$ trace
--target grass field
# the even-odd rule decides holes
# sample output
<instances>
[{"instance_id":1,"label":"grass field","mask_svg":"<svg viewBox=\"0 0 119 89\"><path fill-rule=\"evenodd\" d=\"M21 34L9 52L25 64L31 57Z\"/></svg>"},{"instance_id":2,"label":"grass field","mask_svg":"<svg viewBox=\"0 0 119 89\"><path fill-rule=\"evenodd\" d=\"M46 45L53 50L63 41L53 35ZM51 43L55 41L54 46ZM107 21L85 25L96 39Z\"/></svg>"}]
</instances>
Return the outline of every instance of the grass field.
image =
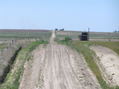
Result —
<instances>
[{"instance_id":1,"label":"grass field","mask_svg":"<svg viewBox=\"0 0 119 89\"><path fill-rule=\"evenodd\" d=\"M0 38L38 38L42 40L46 40L50 38L51 34L51 31L47 30L0 30Z\"/></svg>"},{"instance_id":2,"label":"grass field","mask_svg":"<svg viewBox=\"0 0 119 89\"><path fill-rule=\"evenodd\" d=\"M113 50L118 54L119 54L119 42L102 42L96 41L94 42L88 42L88 43L96 45L101 45L109 48Z\"/></svg>"},{"instance_id":3,"label":"grass field","mask_svg":"<svg viewBox=\"0 0 119 89\"><path fill-rule=\"evenodd\" d=\"M88 42L84 41L85 42L79 41L70 41L62 40L57 42L59 42L59 43L67 45L76 50L80 53L82 53L88 65L92 71L95 75L98 80L99 84L101 85L102 89L119 89L119 86L112 87L108 84L106 82L103 78L100 70L98 66L95 61L94 57L92 57L96 54L91 50L90 49L89 47L92 45L100 45L111 48L113 50L118 54L119 54L119 42L102 42L96 41L98 42L94 42L86 41Z\"/></svg>"},{"instance_id":4,"label":"grass field","mask_svg":"<svg viewBox=\"0 0 119 89\"><path fill-rule=\"evenodd\" d=\"M106 40L115 39L119 39L119 33L107 32L90 32L89 34L89 38L92 39L108 39ZM67 36L68 36L74 40L75 40L79 39L79 35L81 35L81 32L79 31L58 31L60 32L56 32L57 38L62 39Z\"/></svg>"}]
</instances>

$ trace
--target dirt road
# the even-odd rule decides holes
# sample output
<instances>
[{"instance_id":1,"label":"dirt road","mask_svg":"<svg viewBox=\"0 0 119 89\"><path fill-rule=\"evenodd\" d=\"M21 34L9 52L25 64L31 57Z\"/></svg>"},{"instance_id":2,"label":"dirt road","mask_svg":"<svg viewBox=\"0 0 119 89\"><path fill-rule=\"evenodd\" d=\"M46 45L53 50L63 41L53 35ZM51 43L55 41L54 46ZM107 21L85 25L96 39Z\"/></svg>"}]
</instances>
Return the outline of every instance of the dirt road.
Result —
<instances>
[{"instance_id":1,"label":"dirt road","mask_svg":"<svg viewBox=\"0 0 119 89\"><path fill-rule=\"evenodd\" d=\"M25 65L25 69L21 82L19 89L100 89L100 87L95 77L87 66L84 60L82 55L80 55L75 51L65 46L61 45L58 44L53 41L55 37L55 33L53 32L50 43L46 46L39 46L33 53L33 60L28 61Z\"/></svg>"}]
</instances>

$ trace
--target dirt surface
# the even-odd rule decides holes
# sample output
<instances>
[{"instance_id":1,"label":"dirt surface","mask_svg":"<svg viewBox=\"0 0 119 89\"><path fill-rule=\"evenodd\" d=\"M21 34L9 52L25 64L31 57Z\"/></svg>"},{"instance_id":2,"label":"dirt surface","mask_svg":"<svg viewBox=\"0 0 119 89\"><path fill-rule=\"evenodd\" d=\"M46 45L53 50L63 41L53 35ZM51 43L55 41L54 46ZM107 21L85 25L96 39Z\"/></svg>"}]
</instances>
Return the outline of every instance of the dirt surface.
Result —
<instances>
[{"instance_id":1,"label":"dirt surface","mask_svg":"<svg viewBox=\"0 0 119 89\"><path fill-rule=\"evenodd\" d=\"M61 45L58 44L53 41L55 37L55 32L53 32L50 42L51 43L46 46L39 46L33 53L33 60L28 61L25 65L25 68L23 76L21 80L21 83L19 89L100 89L100 87L94 75L93 74L87 66L86 62L84 60L83 56L78 54L77 52L65 46Z\"/></svg>"},{"instance_id":2,"label":"dirt surface","mask_svg":"<svg viewBox=\"0 0 119 89\"><path fill-rule=\"evenodd\" d=\"M104 76L108 83L110 83L112 85L119 85L119 55L118 55L113 51L111 49L100 46L92 46L91 49L95 52L98 57L98 63L102 71Z\"/></svg>"}]
</instances>

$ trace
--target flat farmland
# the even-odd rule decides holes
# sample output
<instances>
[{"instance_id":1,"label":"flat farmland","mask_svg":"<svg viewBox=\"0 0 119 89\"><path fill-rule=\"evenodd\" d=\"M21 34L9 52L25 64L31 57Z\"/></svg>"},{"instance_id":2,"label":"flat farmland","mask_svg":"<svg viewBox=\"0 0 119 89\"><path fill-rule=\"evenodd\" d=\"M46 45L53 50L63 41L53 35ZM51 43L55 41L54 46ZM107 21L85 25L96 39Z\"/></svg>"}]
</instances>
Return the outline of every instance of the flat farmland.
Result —
<instances>
[{"instance_id":1,"label":"flat farmland","mask_svg":"<svg viewBox=\"0 0 119 89\"><path fill-rule=\"evenodd\" d=\"M10 38L8 39L12 38L10 39L15 38L20 38L18 39L23 38L21 39L26 38L37 38L43 40L48 40L49 39L51 35L51 31L49 30L22 30L24 29L20 30L14 30L16 29L12 30L4 30L6 29L2 30L1 28L0 33L0 40L4 39L7 38L5 39Z\"/></svg>"},{"instance_id":2,"label":"flat farmland","mask_svg":"<svg viewBox=\"0 0 119 89\"><path fill-rule=\"evenodd\" d=\"M116 39L117 41L119 36L118 33L92 32L90 34L90 40L92 41L80 41L78 37L81 33L82 32L70 31L54 31L44 30L46 31L40 30L41 31L35 30L16 30L18 31L12 30L10 31L8 30L4 31L1 31L1 38L0 49L0 79L1 77L0 89L119 89L119 63L118 65L119 59L119 42L114 40ZM93 39L95 40L97 41L93 41ZM70 38L65 38L68 37ZM4 74L6 75L1 75Z\"/></svg>"},{"instance_id":3,"label":"flat farmland","mask_svg":"<svg viewBox=\"0 0 119 89\"><path fill-rule=\"evenodd\" d=\"M115 41L119 41L119 33L109 32L89 32L89 39L92 41L98 40L99 41L110 41L108 40ZM62 39L65 37L67 37L67 36L73 39L74 40L79 40L79 35L81 35L81 31L57 31L56 34L57 34L57 38Z\"/></svg>"}]
</instances>

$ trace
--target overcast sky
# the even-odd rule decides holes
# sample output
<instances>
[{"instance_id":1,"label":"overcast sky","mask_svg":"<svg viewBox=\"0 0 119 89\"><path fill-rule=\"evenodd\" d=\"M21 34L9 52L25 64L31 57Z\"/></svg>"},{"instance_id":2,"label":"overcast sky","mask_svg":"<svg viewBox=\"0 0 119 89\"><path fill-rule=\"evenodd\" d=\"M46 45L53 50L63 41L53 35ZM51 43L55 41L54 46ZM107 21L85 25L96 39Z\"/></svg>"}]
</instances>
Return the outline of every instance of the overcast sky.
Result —
<instances>
[{"instance_id":1,"label":"overcast sky","mask_svg":"<svg viewBox=\"0 0 119 89\"><path fill-rule=\"evenodd\" d=\"M119 29L119 0L0 0L0 29L49 29L60 28L64 28L68 30L77 30L86 31L89 26L92 31L111 31L111 32L117 29Z\"/></svg>"}]
</instances>

